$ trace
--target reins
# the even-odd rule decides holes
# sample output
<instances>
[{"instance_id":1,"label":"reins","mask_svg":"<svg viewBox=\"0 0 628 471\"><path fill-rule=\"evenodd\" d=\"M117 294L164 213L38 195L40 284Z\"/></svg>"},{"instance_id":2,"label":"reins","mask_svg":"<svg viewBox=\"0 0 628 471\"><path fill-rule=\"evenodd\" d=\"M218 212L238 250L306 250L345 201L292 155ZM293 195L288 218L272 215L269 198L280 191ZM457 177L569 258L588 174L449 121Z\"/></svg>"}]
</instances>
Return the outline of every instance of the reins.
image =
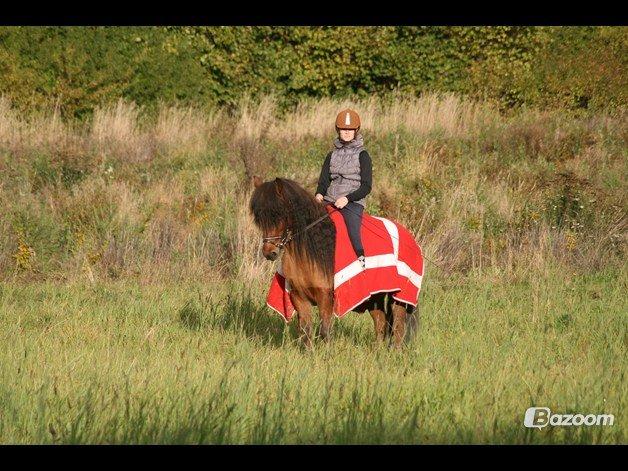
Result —
<instances>
[{"instance_id":1,"label":"reins","mask_svg":"<svg viewBox=\"0 0 628 471\"><path fill-rule=\"evenodd\" d=\"M300 230L294 233L291 232L291 229L287 228L284 235L280 236L266 237L261 240L264 242L270 242L281 249L298 234L305 232L317 224L325 218L330 216L332 212L340 210L338 208L334 207L331 212L327 211L327 214L320 217ZM384 238L384 236L378 232L374 231L370 226L370 224L366 224L364 219L362 219L362 224L373 233L382 238ZM422 257L427 261L444 271L449 271L446 270L438 264L422 254ZM403 241L391 234L387 234L387 235L396 239L401 245L408 246ZM349 206L345 206L346 209L355 213ZM275 243L271 241L281 239L280 243Z\"/></svg>"},{"instance_id":2,"label":"reins","mask_svg":"<svg viewBox=\"0 0 628 471\"><path fill-rule=\"evenodd\" d=\"M284 235L278 236L266 237L261 240L264 242L270 242L281 249L289 242L298 234L305 232L323 220L331 215L331 213L338 210L338 208L333 208L331 212L326 210L326 214L325 214L295 233L292 233L291 229L287 228ZM277 239L281 239L282 240L278 243L271 242Z\"/></svg>"}]
</instances>

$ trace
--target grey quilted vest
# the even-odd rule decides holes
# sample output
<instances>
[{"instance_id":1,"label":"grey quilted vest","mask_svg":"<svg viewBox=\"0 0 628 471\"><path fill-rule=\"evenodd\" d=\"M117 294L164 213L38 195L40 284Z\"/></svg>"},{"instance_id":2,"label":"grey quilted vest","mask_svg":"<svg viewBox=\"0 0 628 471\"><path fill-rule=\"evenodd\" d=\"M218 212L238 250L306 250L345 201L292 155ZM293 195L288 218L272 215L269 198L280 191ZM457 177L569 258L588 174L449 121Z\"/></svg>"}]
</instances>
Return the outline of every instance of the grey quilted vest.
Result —
<instances>
[{"instance_id":1,"label":"grey quilted vest","mask_svg":"<svg viewBox=\"0 0 628 471\"><path fill-rule=\"evenodd\" d=\"M333 201L358 189L361 185L359 155L364 150L362 134L358 134L358 136L350 142L346 143L337 138L334 140L334 149L332 152L330 160L330 176L331 180L327 191L325 199ZM365 207L365 197L355 202Z\"/></svg>"}]
</instances>

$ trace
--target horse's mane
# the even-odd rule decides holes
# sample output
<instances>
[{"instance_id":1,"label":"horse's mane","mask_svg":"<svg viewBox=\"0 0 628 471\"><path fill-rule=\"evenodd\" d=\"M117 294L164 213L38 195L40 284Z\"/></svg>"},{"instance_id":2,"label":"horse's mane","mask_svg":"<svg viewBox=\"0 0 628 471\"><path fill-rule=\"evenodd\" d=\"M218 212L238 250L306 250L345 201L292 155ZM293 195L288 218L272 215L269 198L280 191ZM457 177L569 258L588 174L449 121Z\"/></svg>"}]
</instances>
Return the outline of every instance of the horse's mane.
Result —
<instances>
[{"instance_id":1,"label":"horse's mane","mask_svg":"<svg viewBox=\"0 0 628 471\"><path fill-rule=\"evenodd\" d=\"M283 220L292 230L293 234L298 232L290 243L294 245L295 254L306 263L312 263L319 266L326 275L333 276L334 270L335 238L335 227L330 218L325 218L305 232L301 232L308 224L327 213L326 209L295 181L283 178L276 178L275 180L264 182L255 189L251 198L249 208L254 218L255 224L263 230L267 231L278 226Z\"/></svg>"}]
</instances>

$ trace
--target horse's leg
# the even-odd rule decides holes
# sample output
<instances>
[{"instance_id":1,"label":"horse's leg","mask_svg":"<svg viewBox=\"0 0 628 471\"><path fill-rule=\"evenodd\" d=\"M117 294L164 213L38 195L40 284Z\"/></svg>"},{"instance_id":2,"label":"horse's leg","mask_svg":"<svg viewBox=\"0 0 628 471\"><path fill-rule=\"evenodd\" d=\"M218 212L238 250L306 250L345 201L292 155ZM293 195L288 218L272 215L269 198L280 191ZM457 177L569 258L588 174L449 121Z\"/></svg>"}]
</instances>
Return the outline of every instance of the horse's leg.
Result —
<instances>
[{"instance_id":1,"label":"horse's leg","mask_svg":"<svg viewBox=\"0 0 628 471\"><path fill-rule=\"evenodd\" d=\"M307 299L295 290L290 291L291 300L297 312L298 322L298 337L303 343L306 348L310 349L312 345L312 317L311 313L312 309L311 304Z\"/></svg>"},{"instance_id":2,"label":"horse's leg","mask_svg":"<svg viewBox=\"0 0 628 471\"><path fill-rule=\"evenodd\" d=\"M405 336L406 328L407 312L405 306L394 301L392 305L393 317L393 325L392 329L393 333L393 343L396 348L400 348L403 344Z\"/></svg>"},{"instance_id":3,"label":"horse's leg","mask_svg":"<svg viewBox=\"0 0 628 471\"><path fill-rule=\"evenodd\" d=\"M321 318L321 323L320 332L321 338L325 341L329 341L331 333L331 328L333 321L333 305L334 301L333 296L333 290L321 289L317 301L319 309L319 314Z\"/></svg>"},{"instance_id":4,"label":"horse's leg","mask_svg":"<svg viewBox=\"0 0 628 471\"><path fill-rule=\"evenodd\" d=\"M380 309L373 309L369 311L372 318L373 318L375 331L376 341L377 343L381 343L385 339L386 327L386 321L385 312Z\"/></svg>"},{"instance_id":5,"label":"horse's leg","mask_svg":"<svg viewBox=\"0 0 628 471\"><path fill-rule=\"evenodd\" d=\"M384 295L373 295L372 299L372 303L369 307L369 312L374 322L375 334L377 343L381 343L385 338L386 334L387 324L384 301Z\"/></svg>"},{"instance_id":6,"label":"horse's leg","mask_svg":"<svg viewBox=\"0 0 628 471\"><path fill-rule=\"evenodd\" d=\"M386 302L384 310L385 314L386 321L385 332L385 337L389 339L392 337L393 327L393 304L394 300L393 299L392 294L388 294L386 298Z\"/></svg>"}]
</instances>

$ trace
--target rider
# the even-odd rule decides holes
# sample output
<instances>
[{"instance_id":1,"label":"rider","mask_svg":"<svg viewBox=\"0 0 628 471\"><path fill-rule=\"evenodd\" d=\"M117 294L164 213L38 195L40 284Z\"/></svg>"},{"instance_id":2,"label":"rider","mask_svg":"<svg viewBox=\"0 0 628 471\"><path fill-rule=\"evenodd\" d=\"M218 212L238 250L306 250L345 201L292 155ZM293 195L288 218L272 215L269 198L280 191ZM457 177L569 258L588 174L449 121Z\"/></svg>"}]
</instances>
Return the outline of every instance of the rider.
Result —
<instances>
[{"instance_id":1,"label":"rider","mask_svg":"<svg viewBox=\"0 0 628 471\"><path fill-rule=\"evenodd\" d=\"M365 269L365 260L360 231L363 211L365 207L365 197L370 193L372 185L372 163L368 152L364 149L363 136L359 132L361 123L359 115L353 109L347 109L340 112L337 116L335 125L338 136L334 141L334 148L327 155L321 171L315 197L318 202L326 201L335 205L340 211L346 224L351 242L356 254L362 265Z\"/></svg>"}]
</instances>

